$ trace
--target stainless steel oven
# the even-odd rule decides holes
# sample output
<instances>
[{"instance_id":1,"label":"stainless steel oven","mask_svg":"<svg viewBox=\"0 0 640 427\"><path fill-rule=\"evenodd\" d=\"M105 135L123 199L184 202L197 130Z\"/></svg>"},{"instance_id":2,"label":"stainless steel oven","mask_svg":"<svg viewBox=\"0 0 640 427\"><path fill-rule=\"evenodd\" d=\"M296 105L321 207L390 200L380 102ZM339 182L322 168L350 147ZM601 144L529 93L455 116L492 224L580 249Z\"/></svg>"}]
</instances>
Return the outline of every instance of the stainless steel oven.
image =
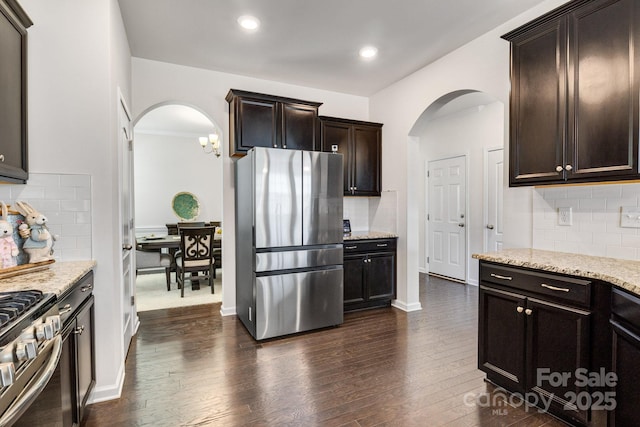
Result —
<instances>
[{"instance_id":1,"label":"stainless steel oven","mask_svg":"<svg viewBox=\"0 0 640 427\"><path fill-rule=\"evenodd\" d=\"M54 295L48 295L38 291L21 291L0 294L0 426L63 426L61 394L62 387L59 362L63 351L61 331L62 325Z\"/></svg>"}]
</instances>

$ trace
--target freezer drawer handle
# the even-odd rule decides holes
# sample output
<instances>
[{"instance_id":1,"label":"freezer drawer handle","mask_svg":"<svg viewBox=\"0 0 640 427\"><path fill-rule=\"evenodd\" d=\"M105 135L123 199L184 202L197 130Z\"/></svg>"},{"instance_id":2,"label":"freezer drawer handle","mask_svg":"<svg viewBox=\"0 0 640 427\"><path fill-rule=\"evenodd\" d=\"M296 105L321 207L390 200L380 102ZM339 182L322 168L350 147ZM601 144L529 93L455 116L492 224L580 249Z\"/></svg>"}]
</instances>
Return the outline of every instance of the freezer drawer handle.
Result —
<instances>
[{"instance_id":1,"label":"freezer drawer handle","mask_svg":"<svg viewBox=\"0 0 640 427\"><path fill-rule=\"evenodd\" d=\"M549 285L542 283L541 286L542 287L555 291L568 292L570 292L570 289L566 288L562 288Z\"/></svg>"},{"instance_id":2,"label":"freezer drawer handle","mask_svg":"<svg viewBox=\"0 0 640 427\"><path fill-rule=\"evenodd\" d=\"M508 276L504 276L492 273L491 272L490 276L498 279L507 280L512 280L512 277Z\"/></svg>"}]
</instances>

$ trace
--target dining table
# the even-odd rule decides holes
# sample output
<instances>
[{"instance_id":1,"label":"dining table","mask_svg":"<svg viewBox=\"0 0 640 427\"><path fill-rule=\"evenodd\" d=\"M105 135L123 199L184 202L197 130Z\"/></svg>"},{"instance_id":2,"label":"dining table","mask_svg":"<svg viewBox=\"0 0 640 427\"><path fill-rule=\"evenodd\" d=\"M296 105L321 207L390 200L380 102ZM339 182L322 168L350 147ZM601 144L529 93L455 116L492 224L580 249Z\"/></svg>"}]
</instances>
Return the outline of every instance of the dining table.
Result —
<instances>
[{"instance_id":1,"label":"dining table","mask_svg":"<svg viewBox=\"0 0 640 427\"><path fill-rule=\"evenodd\" d=\"M159 250L166 249L171 258L170 269L171 273L176 271L175 254L180 247L180 235L152 235L137 237L136 240L136 248L142 250ZM212 246L216 249L221 249L222 239L215 239ZM199 289L199 286L196 281L193 286L193 289ZM216 265L221 265L221 261L217 260Z\"/></svg>"}]
</instances>

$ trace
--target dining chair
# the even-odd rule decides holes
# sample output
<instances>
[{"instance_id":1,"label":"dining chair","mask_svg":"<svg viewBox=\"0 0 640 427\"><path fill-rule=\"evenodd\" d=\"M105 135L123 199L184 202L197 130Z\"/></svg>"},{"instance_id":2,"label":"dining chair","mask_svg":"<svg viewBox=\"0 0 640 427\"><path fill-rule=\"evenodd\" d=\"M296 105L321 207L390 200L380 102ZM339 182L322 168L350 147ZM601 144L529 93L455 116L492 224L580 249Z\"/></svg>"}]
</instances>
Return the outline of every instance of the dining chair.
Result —
<instances>
[{"instance_id":1,"label":"dining chair","mask_svg":"<svg viewBox=\"0 0 640 427\"><path fill-rule=\"evenodd\" d=\"M203 227L179 227L180 241L180 249L175 255L176 269L176 273L178 285L181 289L181 297L184 297L185 281L198 281L207 280L211 288L211 293L214 293L214 278L215 274L214 265L215 261L214 256L214 237L215 227L209 226Z\"/></svg>"},{"instance_id":2,"label":"dining chair","mask_svg":"<svg viewBox=\"0 0 640 427\"><path fill-rule=\"evenodd\" d=\"M171 256L168 254L161 253L160 250L143 250L137 247L136 250L136 277L141 270L164 268L166 277L167 291L170 291Z\"/></svg>"}]
</instances>

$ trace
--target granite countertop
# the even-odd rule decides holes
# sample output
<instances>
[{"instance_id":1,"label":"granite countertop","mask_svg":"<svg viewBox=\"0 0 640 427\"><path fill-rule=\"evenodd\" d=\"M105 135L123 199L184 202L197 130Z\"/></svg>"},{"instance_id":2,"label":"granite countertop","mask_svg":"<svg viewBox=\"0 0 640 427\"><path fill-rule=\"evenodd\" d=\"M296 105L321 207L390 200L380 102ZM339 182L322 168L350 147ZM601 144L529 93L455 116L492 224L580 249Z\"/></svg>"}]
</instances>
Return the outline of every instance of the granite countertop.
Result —
<instances>
[{"instance_id":1,"label":"granite countertop","mask_svg":"<svg viewBox=\"0 0 640 427\"><path fill-rule=\"evenodd\" d=\"M397 234L392 233L388 232L370 231L364 232L353 232L348 235L345 235L343 239L344 241L353 240L376 239L393 238L398 238Z\"/></svg>"},{"instance_id":2,"label":"granite countertop","mask_svg":"<svg viewBox=\"0 0 640 427\"><path fill-rule=\"evenodd\" d=\"M640 296L640 261L636 261L551 251L531 249L506 249L498 252L472 254L473 258L497 263L530 268L605 281Z\"/></svg>"},{"instance_id":3,"label":"granite countertop","mask_svg":"<svg viewBox=\"0 0 640 427\"><path fill-rule=\"evenodd\" d=\"M60 296L83 276L95 267L96 261L77 261L55 262L47 269L0 280L0 292L9 291L33 289L40 290L45 293L53 293Z\"/></svg>"}]
</instances>

